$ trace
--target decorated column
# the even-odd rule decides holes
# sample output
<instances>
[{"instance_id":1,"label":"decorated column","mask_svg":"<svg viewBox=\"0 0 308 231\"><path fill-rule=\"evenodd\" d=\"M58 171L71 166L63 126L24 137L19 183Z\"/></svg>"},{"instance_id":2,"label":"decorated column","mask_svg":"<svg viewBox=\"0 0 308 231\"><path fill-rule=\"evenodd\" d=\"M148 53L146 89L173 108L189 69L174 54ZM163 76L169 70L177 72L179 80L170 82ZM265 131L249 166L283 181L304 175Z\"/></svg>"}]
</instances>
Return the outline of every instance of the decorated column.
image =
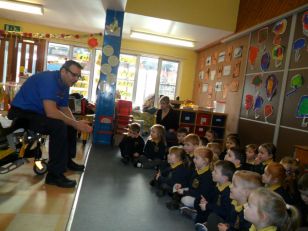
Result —
<instances>
[{"instance_id":1,"label":"decorated column","mask_svg":"<svg viewBox=\"0 0 308 231\"><path fill-rule=\"evenodd\" d=\"M94 128L93 139L93 143L107 144L111 144L111 141L113 133L113 123L115 102L116 80L118 68L123 24L124 12L111 10L107 10L106 15L105 31L104 36L102 51L101 71L100 75L100 79L97 88L96 112Z\"/></svg>"}]
</instances>

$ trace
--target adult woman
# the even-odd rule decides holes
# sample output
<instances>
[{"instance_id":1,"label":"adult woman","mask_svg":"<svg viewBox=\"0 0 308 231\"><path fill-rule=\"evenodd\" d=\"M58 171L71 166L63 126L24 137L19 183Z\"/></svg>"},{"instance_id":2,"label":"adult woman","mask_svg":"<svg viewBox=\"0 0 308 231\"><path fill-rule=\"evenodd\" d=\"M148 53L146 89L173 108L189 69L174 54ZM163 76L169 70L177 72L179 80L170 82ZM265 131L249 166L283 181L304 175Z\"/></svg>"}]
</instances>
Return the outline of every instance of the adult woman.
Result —
<instances>
[{"instance_id":1,"label":"adult woman","mask_svg":"<svg viewBox=\"0 0 308 231\"><path fill-rule=\"evenodd\" d=\"M156 117L156 123L164 126L166 131L166 138L167 144L169 147L176 144L177 142L176 136L176 132L179 126L179 121L178 112L174 110L173 109L170 104L170 100L168 96L162 96L160 99L159 104L160 102L160 108L157 112Z\"/></svg>"}]
</instances>

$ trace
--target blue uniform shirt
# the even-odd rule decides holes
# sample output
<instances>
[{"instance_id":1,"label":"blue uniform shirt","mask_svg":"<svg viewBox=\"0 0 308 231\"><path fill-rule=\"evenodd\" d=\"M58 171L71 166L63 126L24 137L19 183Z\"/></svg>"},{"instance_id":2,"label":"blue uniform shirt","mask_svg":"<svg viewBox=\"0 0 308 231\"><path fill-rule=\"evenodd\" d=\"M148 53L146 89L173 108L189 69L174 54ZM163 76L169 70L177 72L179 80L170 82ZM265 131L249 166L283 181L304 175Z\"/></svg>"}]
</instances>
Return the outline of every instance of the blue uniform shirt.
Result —
<instances>
[{"instance_id":1,"label":"blue uniform shirt","mask_svg":"<svg viewBox=\"0 0 308 231\"><path fill-rule=\"evenodd\" d=\"M68 106L69 91L69 87L65 85L61 79L60 75L60 71L46 71L34 75L30 77L22 86L18 92L13 100L12 105L21 109L26 110L32 111L40 114L45 115L43 100L50 100L56 102L57 107L64 107Z\"/></svg>"}]
</instances>

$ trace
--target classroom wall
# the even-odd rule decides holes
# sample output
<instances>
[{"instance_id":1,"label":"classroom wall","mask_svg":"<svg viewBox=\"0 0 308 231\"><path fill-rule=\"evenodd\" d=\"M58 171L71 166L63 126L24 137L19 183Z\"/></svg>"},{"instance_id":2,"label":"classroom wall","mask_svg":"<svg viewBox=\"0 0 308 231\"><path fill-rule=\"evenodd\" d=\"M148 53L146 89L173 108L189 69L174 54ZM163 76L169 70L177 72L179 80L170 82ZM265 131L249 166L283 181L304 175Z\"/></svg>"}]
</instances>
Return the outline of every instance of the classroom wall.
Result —
<instances>
[{"instance_id":1,"label":"classroom wall","mask_svg":"<svg viewBox=\"0 0 308 231\"><path fill-rule=\"evenodd\" d=\"M121 52L126 52L138 54L143 54L147 55L158 56L168 59L172 59L180 61L181 63L179 74L178 83L177 95L182 99L192 99L193 86L197 56L196 52L188 49L168 46L145 42L135 41L131 40L123 39L121 47ZM0 28L4 28L4 24L11 24L21 26L23 32L41 33L46 34L46 33L55 34L79 34L81 39L68 38L70 39L50 39L49 41L66 44L74 45L83 46L87 47L87 41L90 33L83 33L76 31L69 30L60 28L49 27L40 25L17 21L0 18ZM98 35L94 36L99 40L99 48L102 44L103 37Z\"/></svg>"}]
</instances>

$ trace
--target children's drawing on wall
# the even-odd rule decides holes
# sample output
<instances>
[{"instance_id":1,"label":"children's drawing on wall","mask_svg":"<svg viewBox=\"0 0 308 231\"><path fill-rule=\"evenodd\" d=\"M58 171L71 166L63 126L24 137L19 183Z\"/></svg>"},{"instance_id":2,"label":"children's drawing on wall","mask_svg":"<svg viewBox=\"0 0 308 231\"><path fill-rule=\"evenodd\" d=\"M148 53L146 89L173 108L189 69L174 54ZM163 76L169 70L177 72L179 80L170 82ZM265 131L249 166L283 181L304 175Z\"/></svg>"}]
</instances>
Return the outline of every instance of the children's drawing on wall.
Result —
<instances>
[{"instance_id":1,"label":"children's drawing on wall","mask_svg":"<svg viewBox=\"0 0 308 231\"><path fill-rule=\"evenodd\" d=\"M267 98L268 101L271 101L272 97L275 95L278 85L278 81L277 77L273 74L271 74L267 77L265 85Z\"/></svg>"},{"instance_id":2,"label":"children's drawing on wall","mask_svg":"<svg viewBox=\"0 0 308 231\"><path fill-rule=\"evenodd\" d=\"M255 119L258 119L260 116L259 111L261 110L264 100L262 97L263 96L257 95L254 103L254 109L253 109L255 113Z\"/></svg>"},{"instance_id":3,"label":"children's drawing on wall","mask_svg":"<svg viewBox=\"0 0 308 231\"><path fill-rule=\"evenodd\" d=\"M217 64L218 52L214 52L214 54L212 55L211 62L212 60L212 65L216 65Z\"/></svg>"},{"instance_id":4,"label":"children's drawing on wall","mask_svg":"<svg viewBox=\"0 0 308 231\"><path fill-rule=\"evenodd\" d=\"M258 56L259 50L259 48L255 46L251 46L249 49L249 55L248 59L250 66L250 67L253 71L254 68L254 65Z\"/></svg>"},{"instance_id":5,"label":"children's drawing on wall","mask_svg":"<svg viewBox=\"0 0 308 231\"><path fill-rule=\"evenodd\" d=\"M206 59L206 66L210 66L211 64L211 58L212 60L211 56L208 56Z\"/></svg>"},{"instance_id":6,"label":"children's drawing on wall","mask_svg":"<svg viewBox=\"0 0 308 231\"><path fill-rule=\"evenodd\" d=\"M262 84L262 79L260 74L258 74L254 76L251 81L251 84L255 86L255 90L257 93L257 95Z\"/></svg>"},{"instance_id":7,"label":"children's drawing on wall","mask_svg":"<svg viewBox=\"0 0 308 231\"><path fill-rule=\"evenodd\" d=\"M233 56L234 58L238 58L242 57L242 54L243 46L238 46L240 47L236 47L233 52Z\"/></svg>"},{"instance_id":8,"label":"children's drawing on wall","mask_svg":"<svg viewBox=\"0 0 308 231\"><path fill-rule=\"evenodd\" d=\"M301 125L303 127L307 127L308 125L308 95L302 95L300 99L298 105L296 114L296 118L301 118L303 119Z\"/></svg>"},{"instance_id":9,"label":"children's drawing on wall","mask_svg":"<svg viewBox=\"0 0 308 231\"><path fill-rule=\"evenodd\" d=\"M223 101L225 101L227 97L229 88L229 85L228 84L224 84L223 88L223 92L222 97Z\"/></svg>"},{"instance_id":10,"label":"children's drawing on wall","mask_svg":"<svg viewBox=\"0 0 308 231\"><path fill-rule=\"evenodd\" d=\"M231 72L231 65L227 65L223 67L223 76L230 76Z\"/></svg>"},{"instance_id":11,"label":"children's drawing on wall","mask_svg":"<svg viewBox=\"0 0 308 231\"><path fill-rule=\"evenodd\" d=\"M216 70L212 70L210 73L210 80L214 80L216 75Z\"/></svg>"},{"instance_id":12,"label":"children's drawing on wall","mask_svg":"<svg viewBox=\"0 0 308 231\"><path fill-rule=\"evenodd\" d=\"M202 93L204 93L208 92L208 84L207 83L203 83L202 86Z\"/></svg>"},{"instance_id":13,"label":"children's drawing on wall","mask_svg":"<svg viewBox=\"0 0 308 231\"><path fill-rule=\"evenodd\" d=\"M277 68L281 66L282 66L283 59L284 47L280 45L274 45L273 49L272 50L272 59L273 57L275 67Z\"/></svg>"},{"instance_id":14,"label":"children's drawing on wall","mask_svg":"<svg viewBox=\"0 0 308 231\"><path fill-rule=\"evenodd\" d=\"M204 71L200 71L198 76L199 78L199 80L203 80L204 78Z\"/></svg>"},{"instance_id":15,"label":"children's drawing on wall","mask_svg":"<svg viewBox=\"0 0 308 231\"><path fill-rule=\"evenodd\" d=\"M302 20L303 34L308 37L308 11L306 11L303 13Z\"/></svg>"},{"instance_id":16,"label":"children's drawing on wall","mask_svg":"<svg viewBox=\"0 0 308 231\"><path fill-rule=\"evenodd\" d=\"M254 102L254 98L253 95L249 94L246 94L245 99L245 105L246 115L248 118L249 112L253 107Z\"/></svg>"},{"instance_id":17,"label":"children's drawing on wall","mask_svg":"<svg viewBox=\"0 0 308 231\"><path fill-rule=\"evenodd\" d=\"M261 61L260 66L262 71L264 72L268 70L270 63L270 55L268 51L264 50L262 55L261 57Z\"/></svg>"},{"instance_id":18,"label":"children's drawing on wall","mask_svg":"<svg viewBox=\"0 0 308 231\"><path fill-rule=\"evenodd\" d=\"M229 46L227 49L226 62L230 63L232 59L233 50L233 46Z\"/></svg>"},{"instance_id":19,"label":"children's drawing on wall","mask_svg":"<svg viewBox=\"0 0 308 231\"><path fill-rule=\"evenodd\" d=\"M233 78L230 84L230 91L233 92L238 92L239 88L239 79L238 78L234 78L234 80Z\"/></svg>"},{"instance_id":20,"label":"children's drawing on wall","mask_svg":"<svg viewBox=\"0 0 308 231\"><path fill-rule=\"evenodd\" d=\"M287 25L287 20L285 19L283 19L279 21L274 24L272 31L275 35L273 39L273 44L276 45L281 45L281 41L282 41L281 35L285 33Z\"/></svg>"},{"instance_id":21,"label":"children's drawing on wall","mask_svg":"<svg viewBox=\"0 0 308 231\"><path fill-rule=\"evenodd\" d=\"M305 47L306 43L306 42L305 38L300 38L296 40L293 44L293 49L295 53L295 62L298 62L301 56L300 51L301 49Z\"/></svg>"},{"instance_id":22,"label":"children's drawing on wall","mask_svg":"<svg viewBox=\"0 0 308 231\"><path fill-rule=\"evenodd\" d=\"M221 52L220 52L218 56L218 63L224 62L225 60L225 51Z\"/></svg>"},{"instance_id":23,"label":"children's drawing on wall","mask_svg":"<svg viewBox=\"0 0 308 231\"><path fill-rule=\"evenodd\" d=\"M286 95L287 96L289 96L296 92L297 90L298 89L303 86L304 80L302 75L300 74L296 74L293 76L292 77L290 81L290 84L291 90L288 91Z\"/></svg>"},{"instance_id":24,"label":"children's drawing on wall","mask_svg":"<svg viewBox=\"0 0 308 231\"><path fill-rule=\"evenodd\" d=\"M215 91L217 92L221 92L222 91L223 83L221 82L216 82L215 85Z\"/></svg>"},{"instance_id":25,"label":"children's drawing on wall","mask_svg":"<svg viewBox=\"0 0 308 231\"><path fill-rule=\"evenodd\" d=\"M270 104L266 104L264 107L263 111L264 115L265 122L268 123L268 119L271 115L272 117L273 111L273 106Z\"/></svg>"},{"instance_id":26,"label":"children's drawing on wall","mask_svg":"<svg viewBox=\"0 0 308 231\"><path fill-rule=\"evenodd\" d=\"M234 78L239 77L240 74L241 60L240 60L236 62L233 68L233 72L232 77Z\"/></svg>"}]
</instances>

